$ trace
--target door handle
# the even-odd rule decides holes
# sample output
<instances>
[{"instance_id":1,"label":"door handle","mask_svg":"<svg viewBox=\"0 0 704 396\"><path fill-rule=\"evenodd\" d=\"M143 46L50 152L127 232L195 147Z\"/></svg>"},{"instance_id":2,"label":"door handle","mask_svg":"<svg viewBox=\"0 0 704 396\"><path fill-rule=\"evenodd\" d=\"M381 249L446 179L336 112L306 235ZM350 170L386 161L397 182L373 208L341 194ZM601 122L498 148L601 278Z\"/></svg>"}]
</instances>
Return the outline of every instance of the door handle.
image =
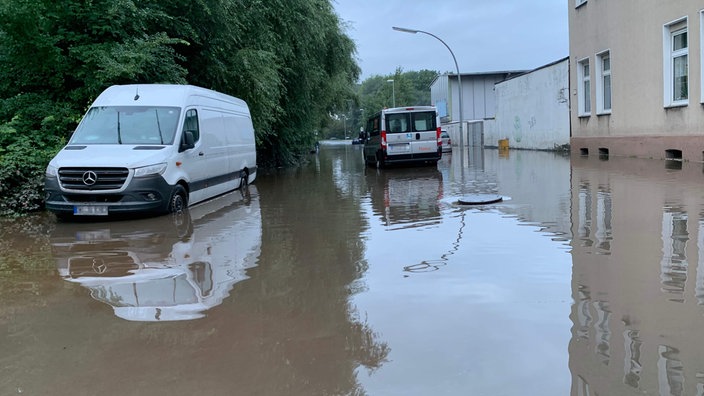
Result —
<instances>
[{"instance_id":1,"label":"door handle","mask_svg":"<svg viewBox=\"0 0 704 396\"><path fill-rule=\"evenodd\" d=\"M198 155L200 156L204 156L204 153L203 152L199 152Z\"/></svg>"},{"instance_id":2,"label":"door handle","mask_svg":"<svg viewBox=\"0 0 704 396\"><path fill-rule=\"evenodd\" d=\"M420 140L420 133L416 133L416 140Z\"/></svg>"}]
</instances>

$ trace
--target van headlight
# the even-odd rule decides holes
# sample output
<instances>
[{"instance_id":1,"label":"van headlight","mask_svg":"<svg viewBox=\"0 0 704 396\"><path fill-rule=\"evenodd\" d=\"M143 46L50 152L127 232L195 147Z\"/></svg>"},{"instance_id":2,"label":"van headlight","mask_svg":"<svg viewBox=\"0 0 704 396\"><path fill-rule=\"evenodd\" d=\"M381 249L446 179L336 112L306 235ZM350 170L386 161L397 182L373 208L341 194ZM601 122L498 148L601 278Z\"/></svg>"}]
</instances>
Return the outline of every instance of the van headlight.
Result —
<instances>
[{"instance_id":1,"label":"van headlight","mask_svg":"<svg viewBox=\"0 0 704 396\"><path fill-rule=\"evenodd\" d=\"M166 169L167 165L166 163L161 163L153 165L137 168L135 170L134 177L144 177L158 174L162 174Z\"/></svg>"},{"instance_id":2,"label":"van headlight","mask_svg":"<svg viewBox=\"0 0 704 396\"><path fill-rule=\"evenodd\" d=\"M46 177L57 177L58 173L58 171L56 167L49 164L46 169L45 173Z\"/></svg>"}]
</instances>

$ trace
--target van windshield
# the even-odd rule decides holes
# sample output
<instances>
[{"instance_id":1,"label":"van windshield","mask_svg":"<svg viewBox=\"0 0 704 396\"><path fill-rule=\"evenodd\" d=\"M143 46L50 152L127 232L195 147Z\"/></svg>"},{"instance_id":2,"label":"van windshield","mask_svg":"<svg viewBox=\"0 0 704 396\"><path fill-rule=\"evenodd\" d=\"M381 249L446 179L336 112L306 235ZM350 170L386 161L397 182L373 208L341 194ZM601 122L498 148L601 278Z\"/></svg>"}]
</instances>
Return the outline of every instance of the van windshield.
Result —
<instances>
[{"instance_id":1,"label":"van windshield","mask_svg":"<svg viewBox=\"0 0 704 396\"><path fill-rule=\"evenodd\" d=\"M71 138L69 144L123 144L158 145L173 144L180 113L179 107L120 106L91 107Z\"/></svg>"}]
</instances>

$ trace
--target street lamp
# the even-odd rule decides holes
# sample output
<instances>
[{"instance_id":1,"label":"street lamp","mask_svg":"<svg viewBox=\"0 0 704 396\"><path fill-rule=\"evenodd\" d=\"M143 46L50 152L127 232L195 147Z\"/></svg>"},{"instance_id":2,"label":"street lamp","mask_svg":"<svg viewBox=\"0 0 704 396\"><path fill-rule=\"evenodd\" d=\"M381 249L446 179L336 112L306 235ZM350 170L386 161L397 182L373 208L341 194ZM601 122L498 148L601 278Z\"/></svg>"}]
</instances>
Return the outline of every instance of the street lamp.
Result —
<instances>
[{"instance_id":1,"label":"street lamp","mask_svg":"<svg viewBox=\"0 0 704 396\"><path fill-rule=\"evenodd\" d=\"M405 28L399 27L392 27L392 29L397 31L415 34L420 33L426 34L433 37L441 42L449 51L454 61L456 67L458 79L459 91L459 110L460 132L460 149L464 148L463 147L463 115L462 111L463 106L462 101L462 88L460 71L458 65L456 58L454 54L448 45L441 39L437 36L431 33L425 31Z\"/></svg>"},{"instance_id":2,"label":"street lamp","mask_svg":"<svg viewBox=\"0 0 704 396\"><path fill-rule=\"evenodd\" d=\"M386 81L392 83L392 93L393 107L396 107L395 102L395 83L394 79L389 79Z\"/></svg>"}]
</instances>

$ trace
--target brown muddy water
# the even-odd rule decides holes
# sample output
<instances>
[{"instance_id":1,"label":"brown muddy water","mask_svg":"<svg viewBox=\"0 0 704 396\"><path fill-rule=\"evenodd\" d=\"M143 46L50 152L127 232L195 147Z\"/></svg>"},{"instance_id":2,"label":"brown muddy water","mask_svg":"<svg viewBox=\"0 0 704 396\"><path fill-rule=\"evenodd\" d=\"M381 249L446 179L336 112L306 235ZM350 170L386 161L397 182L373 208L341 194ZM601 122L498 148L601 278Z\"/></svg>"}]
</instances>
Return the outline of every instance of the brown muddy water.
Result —
<instances>
[{"instance_id":1,"label":"brown muddy water","mask_svg":"<svg viewBox=\"0 0 704 396\"><path fill-rule=\"evenodd\" d=\"M235 192L194 207L184 216L95 223L60 223L47 213L0 224L0 395L671 395L704 395L704 200L702 164L614 158L568 157L542 152L454 151L434 167L374 170L363 166L359 146L325 144L304 168L260 175L245 195ZM476 206L457 205L458 199L476 193L501 195L503 202Z\"/></svg>"}]
</instances>

